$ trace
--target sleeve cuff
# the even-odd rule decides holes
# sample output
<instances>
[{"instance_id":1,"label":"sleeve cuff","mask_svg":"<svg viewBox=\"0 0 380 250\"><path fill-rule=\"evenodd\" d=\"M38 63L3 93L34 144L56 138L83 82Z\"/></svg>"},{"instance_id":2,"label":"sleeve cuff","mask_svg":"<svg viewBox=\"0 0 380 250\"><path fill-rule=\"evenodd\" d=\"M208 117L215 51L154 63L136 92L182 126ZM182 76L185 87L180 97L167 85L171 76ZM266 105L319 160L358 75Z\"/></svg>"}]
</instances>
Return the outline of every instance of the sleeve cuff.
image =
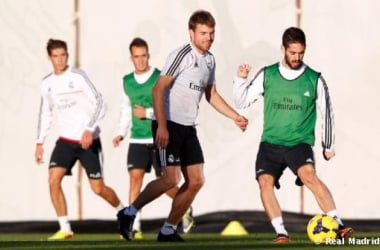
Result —
<instances>
[{"instance_id":1,"label":"sleeve cuff","mask_svg":"<svg viewBox=\"0 0 380 250\"><path fill-rule=\"evenodd\" d=\"M86 127L85 131L86 130L93 132L95 131L96 126L94 127Z\"/></svg>"},{"instance_id":2,"label":"sleeve cuff","mask_svg":"<svg viewBox=\"0 0 380 250\"><path fill-rule=\"evenodd\" d=\"M145 118L150 119L152 119L154 116L154 112L153 108L146 108L145 111Z\"/></svg>"},{"instance_id":3,"label":"sleeve cuff","mask_svg":"<svg viewBox=\"0 0 380 250\"><path fill-rule=\"evenodd\" d=\"M247 82L247 79L246 78L242 78L237 76L235 76L233 81L234 83L235 84L242 85Z\"/></svg>"},{"instance_id":4,"label":"sleeve cuff","mask_svg":"<svg viewBox=\"0 0 380 250\"><path fill-rule=\"evenodd\" d=\"M334 148L335 147L329 147L331 148L326 148L323 150L330 152L335 151Z\"/></svg>"}]
</instances>

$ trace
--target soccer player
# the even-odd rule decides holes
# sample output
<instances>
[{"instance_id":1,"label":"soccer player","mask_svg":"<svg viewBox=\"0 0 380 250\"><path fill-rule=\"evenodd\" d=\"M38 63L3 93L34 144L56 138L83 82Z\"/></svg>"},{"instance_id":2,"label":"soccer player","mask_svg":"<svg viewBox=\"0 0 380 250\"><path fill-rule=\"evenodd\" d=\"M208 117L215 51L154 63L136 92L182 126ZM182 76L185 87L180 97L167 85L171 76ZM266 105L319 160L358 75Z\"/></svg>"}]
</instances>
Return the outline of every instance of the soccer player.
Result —
<instances>
[{"instance_id":1,"label":"soccer player","mask_svg":"<svg viewBox=\"0 0 380 250\"><path fill-rule=\"evenodd\" d=\"M242 63L238 68L233 87L235 105L239 108L247 108L257 100L260 96L264 96L264 127L256 161L256 176L260 189L261 199L265 210L277 234L274 243L289 243L289 237L283 223L282 213L277 199L274 192L274 187L279 188L279 180L285 169L288 166L297 177L296 184L304 185L310 189L324 213L333 217L337 220L340 226L338 234L341 239L350 236L353 232L352 228L345 227L339 217L331 194L329 190L316 174L313 150L316 118L316 108L318 107L321 113L323 129L322 134L323 157L327 160L331 159L335 154L334 149L335 140L334 127L334 117L327 85L323 77L303 62L306 45L305 33L299 28L290 27L283 32L282 43L282 51L284 56L282 61L265 67L259 71L251 81L247 80L251 66Z\"/></svg>"},{"instance_id":2,"label":"soccer player","mask_svg":"<svg viewBox=\"0 0 380 250\"><path fill-rule=\"evenodd\" d=\"M174 242L183 241L182 237L177 233L177 225L204 183L203 165L204 161L202 150L196 134L195 122L198 112L199 103L204 93L208 102L218 111L234 121L239 128L245 131L248 121L229 106L217 92L215 82L215 61L213 56L209 51L214 40L215 20L209 11L199 10L192 14L188 22L191 42L178 48L170 54L158 80L153 90L153 103L155 118L152 123L153 134L158 151L159 163L163 170L163 176L150 182L132 204L118 213L119 230L125 239L130 240L132 236L132 226L136 214L143 206L152 201L168 190L176 186L180 182L181 172L185 180L173 200L171 210L157 237L157 241L165 241Z\"/></svg>"},{"instance_id":3,"label":"soccer player","mask_svg":"<svg viewBox=\"0 0 380 250\"><path fill-rule=\"evenodd\" d=\"M49 184L51 200L57 214L60 230L47 239L52 240L64 240L74 236L67 214L67 205L61 183L64 175L71 175L71 170L77 159L85 169L93 192L103 198L118 211L124 207L113 190L104 183L102 175L102 150L99 136L100 132L98 121L104 116L105 106L101 95L83 71L77 68L68 65L68 54L66 42L60 40L50 39L47 44L47 52L54 71L46 76L42 81L40 89L41 99L35 154L37 164L43 163L43 144L55 114L58 118L59 134L49 162Z\"/></svg>"},{"instance_id":4,"label":"soccer player","mask_svg":"<svg viewBox=\"0 0 380 250\"><path fill-rule=\"evenodd\" d=\"M133 202L139 194L142 187L144 174L150 172L153 165L157 179L162 175L162 170L157 163L155 152L157 150L154 144L153 139L151 125L151 121L153 117L153 111L152 90L160 74L160 70L149 65L149 50L147 42L141 38L134 38L129 46L131 60L134 66L134 72L127 74L123 79L123 98L119 123L117 134L113 140L113 145L117 147L126 135L130 126L131 128L128 151L127 162L129 177L129 205ZM191 215L191 209L188 209L182 220L183 231L187 234L195 223ZM133 225L133 237L136 239L142 239L141 225L139 217L141 213L136 214L135 222ZM179 189L177 185L165 193L170 197L173 198Z\"/></svg>"}]
</instances>

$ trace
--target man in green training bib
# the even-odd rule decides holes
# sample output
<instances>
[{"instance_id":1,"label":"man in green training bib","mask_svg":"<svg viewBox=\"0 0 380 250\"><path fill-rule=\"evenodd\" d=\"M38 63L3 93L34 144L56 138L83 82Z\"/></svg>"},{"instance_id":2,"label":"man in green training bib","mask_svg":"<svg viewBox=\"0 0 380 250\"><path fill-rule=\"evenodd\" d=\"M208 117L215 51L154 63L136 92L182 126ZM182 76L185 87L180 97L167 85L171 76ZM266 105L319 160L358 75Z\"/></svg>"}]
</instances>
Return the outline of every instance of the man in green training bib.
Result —
<instances>
[{"instance_id":1,"label":"man in green training bib","mask_svg":"<svg viewBox=\"0 0 380 250\"><path fill-rule=\"evenodd\" d=\"M306 45L306 40L304 32L298 28L291 27L285 30L282 39L282 52L284 56L282 61L262 68L251 81L247 80L251 67L247 64L243 64L238 67L237 74L234 80L233 91L234 101L237 108L247 108L263 95L264 100L264 128L256 160L256 176L260 189L261 199L265 210L277 234L274 243L287 243L291 240L283 223L282 213L274 191L275 186L279 188L279 180L287 166L297 177L296 184L308 187L315 197L323 212L336 219L340 226L338 234L339 238L347 238L353 233L353 229L345 226L338 215L333 198L328 188L316 175L313 148L315 140L316 109L320 109L322 120L322 135L323 157L328 160L335 156L334 147L335 142L334 119L329 92L325 81L319 72L315 71L303 62Z\"/></svg>"}]
</instances>

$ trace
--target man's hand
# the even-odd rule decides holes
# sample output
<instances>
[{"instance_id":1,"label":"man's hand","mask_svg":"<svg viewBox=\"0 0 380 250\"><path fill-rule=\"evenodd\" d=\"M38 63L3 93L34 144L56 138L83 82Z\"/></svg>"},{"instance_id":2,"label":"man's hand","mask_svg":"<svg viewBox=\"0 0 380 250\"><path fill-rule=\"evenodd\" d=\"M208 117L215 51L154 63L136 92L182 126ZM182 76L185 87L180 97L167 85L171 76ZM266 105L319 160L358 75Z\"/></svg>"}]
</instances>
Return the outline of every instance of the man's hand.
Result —
<instances>
[{"instance_id":1,"label":"man's hand","mask_svg":"<svg viewBox=\"0 0 380 250\"><path fill-rule=\"evenodd\" d=\"M40 164L44 163L43 158L43 145L41 144L37 144L35 150L35 160L37 164Z\"/></svg>"},{"instance_id":2,"label":"man's hand","mask_svg":"<svg viewBox=\"0 0 380 250\"><path fill-rule=\"evenodd\" d=\"M140 119L145 119L146 117L146 112L145 108L139 105L135 105L133 108L133 112L134 116Z\"/></svg>"},{"instance_id":3,"label":"man's hand","mask_svg":"<svg viewBox=\"0 0 380 250\"><path fill-rule=\"evenodd\" d=\"M335 156L335 151L333 150L323 150L323 155L324 159L328 161L329 160Z\"/></svg>"},{"instance_id":4,"label":"man's hand","mask_svg":"<svg viewBox=\"0 0 380 250\"><path fill-rule=\"evenodd\" d=\"M82 137L80 141L81 146L83 149L87 149L92 145L93 139L93 133L91 131L85 130L82 135Z\"/></svg>"},{"instance_id":5,"label":"man's hand","mask_svg":"<svg viewBox=\"0 0 380 250\"><path fill-rule=\"evenodd\" d=\"M168 145L169 141L169 133L166 127L159 126L157 129L156 134L155 142L158 147L164 148Z\"/></svg>"},{"instance_id":6,"label":"man's hand","mask_svg":"<svg viewBox=\"0 0 380 250\"><path fill-rule=\"evenodd\" d=\"M248 123L248 119L243 116L239 115L234 119L235 124L244 132L246 130Z\"/></svg>"},{"instance_id":7,"label":"man's hand","mask_svg":"<svg viewBox=\"0 0 380 250\"><path fill-rule=\"evenodd\" d=\"M237 75L238 77L246 79L248 76L251 69L251 66L247 64L243 64L239 66L237 71Z\"/></svg>"},{"instance_id":8,"label":"man's hand","mask_svg":"<svg viewBox=\"0 0 380 250\"><path fill-rule=\"evenodd\" d=\"M120 143L123 139L123 136L119 135L115 137L114 137L113 141L111 142L113 142L113 146L115 147L119 147Z\"/></svg>"}]
</instances>

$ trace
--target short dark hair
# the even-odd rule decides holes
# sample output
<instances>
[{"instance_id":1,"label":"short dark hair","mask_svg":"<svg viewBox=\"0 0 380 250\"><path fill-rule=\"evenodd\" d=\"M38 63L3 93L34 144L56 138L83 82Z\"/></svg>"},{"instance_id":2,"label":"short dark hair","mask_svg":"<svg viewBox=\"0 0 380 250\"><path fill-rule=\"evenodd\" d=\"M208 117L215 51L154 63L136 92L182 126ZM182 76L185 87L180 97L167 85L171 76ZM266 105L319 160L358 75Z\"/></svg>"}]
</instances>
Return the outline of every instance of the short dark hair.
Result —
<instances>
[{"instance_id":1,"label":"short dark hair","mask_svg":"<svg viewBox=\"0 0 380 250\"><path fill-rule=\"evenodd\" d=\"M286 48L292 43L299 43L303 45L304 46L306 46L306 39L305 34L300 28L294 27L290 27L285 30L282 37L282 45Z\"/></svg>"},{"instance_id":2,"label":"short dark hair","mask_svg":"<svg viewBox=\"0 0 380 250\"><path fill-rule=\"evenodd\" d=\"M196 27L197 24L203 24L208 26L209 27L215 27L215 20L211 13L205 10L196 10L191 16L188 23L188 28L194 31Z\"/></svg>"},{"instance_id":3,"label":"short dark hair","mask_svg":"<svg viewBox=\"0 0 380 250\"><path fill-rule=\"evenodd\" d=\"M52 38L48 40L47 45L47 52L49 56L50 56L53 49L62 48L67 52L67 46L66 42L61 40L56 39L52 39Z\"/></svg>"},{"instance_id":4,"label":"short dark hair","mask_svg":"<svg viewBox=\"0 0 380 250\"><path fill-rule=\"evenodd\" d=\"M145 47L149 52L149 48L147 42L143 39L139 37L137 37L133 39L129 46L130 53L132 54L132 47Z\"/></svg>"}]
</instances>

